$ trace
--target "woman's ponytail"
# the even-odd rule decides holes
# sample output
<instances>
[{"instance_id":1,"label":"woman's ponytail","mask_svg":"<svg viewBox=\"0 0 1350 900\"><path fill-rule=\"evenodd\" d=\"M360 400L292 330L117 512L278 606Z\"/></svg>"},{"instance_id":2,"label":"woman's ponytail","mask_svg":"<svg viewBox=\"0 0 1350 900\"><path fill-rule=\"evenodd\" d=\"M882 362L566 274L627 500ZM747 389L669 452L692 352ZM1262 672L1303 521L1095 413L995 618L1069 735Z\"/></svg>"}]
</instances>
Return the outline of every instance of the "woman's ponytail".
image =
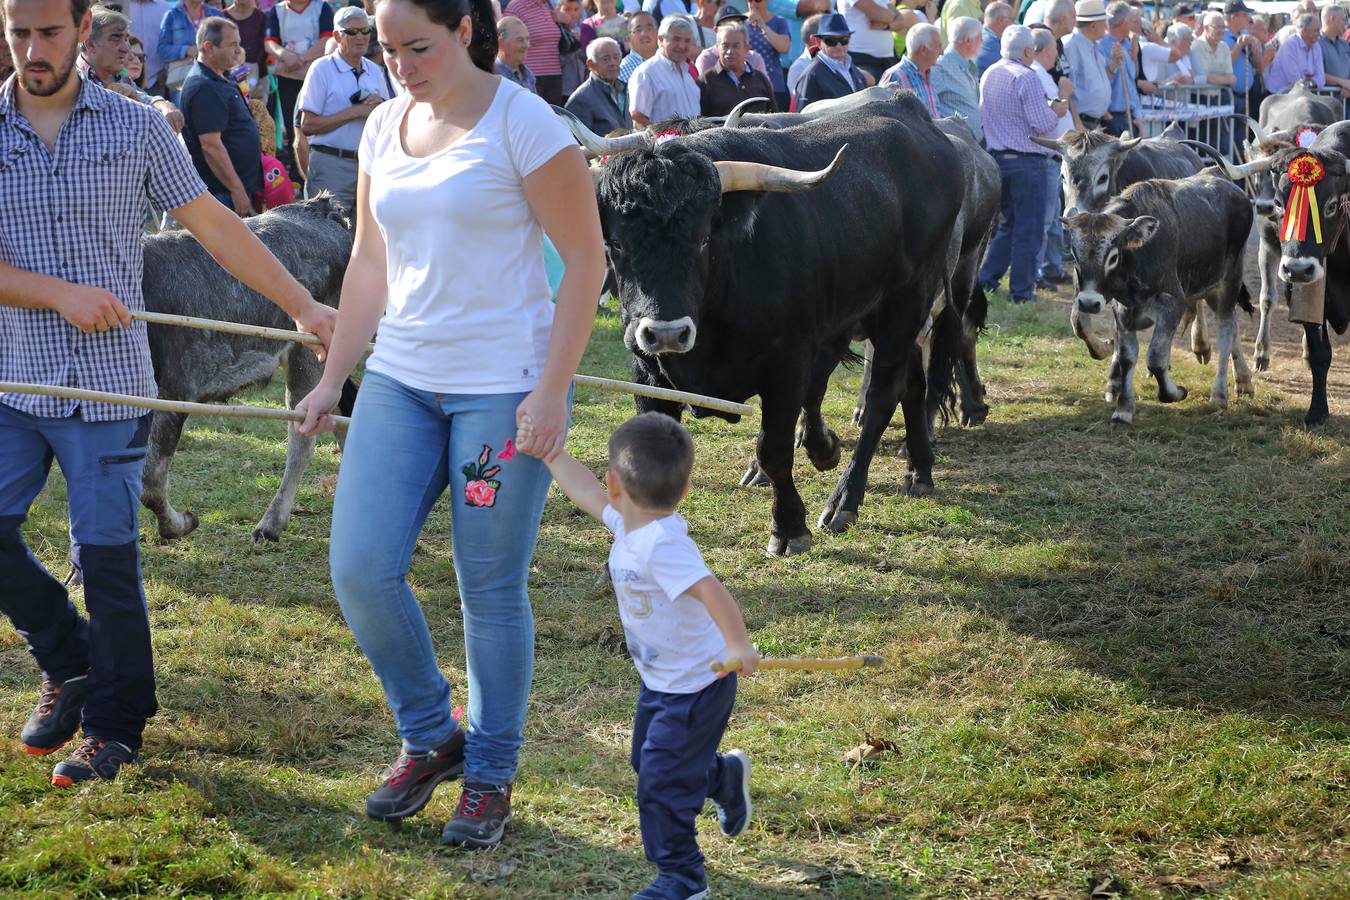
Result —
<instances>
[{"instance_id":1,"label":"woman's ponytail","mask_svg":"<svg viewBox=\"0 0 1350 900\"><path fill-rule=\"evenodd\" d=\"M472 36L468 51L470 57L477 67L488 73L495 73L495 62L498 52L498 36L491 0L468 0L469 12L472 23Z\"/></svg>"}]
</instances>

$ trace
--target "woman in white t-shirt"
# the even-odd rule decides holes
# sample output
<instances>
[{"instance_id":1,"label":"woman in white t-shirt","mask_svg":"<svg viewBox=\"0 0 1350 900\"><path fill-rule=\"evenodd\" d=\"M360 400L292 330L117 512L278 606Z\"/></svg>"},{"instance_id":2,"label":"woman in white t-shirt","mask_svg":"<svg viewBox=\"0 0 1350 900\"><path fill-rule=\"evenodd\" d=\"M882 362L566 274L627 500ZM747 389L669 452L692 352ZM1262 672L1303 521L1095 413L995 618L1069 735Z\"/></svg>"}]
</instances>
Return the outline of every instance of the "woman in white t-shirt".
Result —
<instances>
[{"instance_id":1,"label":"woman in white t-shirt","mask_svg":"<svg viewBox=\"0 0 1350 900\"><path fill-rule=\"evenodd\" d=\"M605 270L599 221L590 175L570 132L540 98L493 74L497 45L490 0L375 0L375 18L389 71L407 90L371 113L360 141L356 234L328 363L320 385L297 407L307 413L302 433L326 429L344 381L379 326L377 348L369 359L347 438L334 503L329 560L334 588L344 616L380 679L403 741L403 752L366 804L371 818L398 821L422 809L438 782L464 774L464 788L457 811L442 836L447 843L479 847L496 845L510 816L510 786L515 776L533 667L533 625L527 588L528 572L550 477L544 461L562 450L568 420L571 382L588 339ZM405 577L427 513L448 486L451 499L453 556L464 621L470 728L460 731L426 622ZM543 231L548 230L566 267L555 310L544 269Z\"/></svg>"}]
</instances>

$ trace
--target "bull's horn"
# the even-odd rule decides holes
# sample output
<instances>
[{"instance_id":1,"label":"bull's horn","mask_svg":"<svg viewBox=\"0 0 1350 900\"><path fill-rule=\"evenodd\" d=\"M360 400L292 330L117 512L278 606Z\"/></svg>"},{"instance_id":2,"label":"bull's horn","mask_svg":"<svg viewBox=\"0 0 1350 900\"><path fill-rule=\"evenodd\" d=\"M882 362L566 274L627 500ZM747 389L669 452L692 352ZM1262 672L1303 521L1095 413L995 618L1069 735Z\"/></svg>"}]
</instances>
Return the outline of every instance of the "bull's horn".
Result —
<instances>
[{"instance_id":1,"label":"bull's horn","mask_svg":"<svg viewBox=\"0 0 1350 900\"><path fill-rule=\"evenodd\" d=\"M769 98L765 97L753 97L739 103L732 109L727 117L723 127L731 129L738 128L742 117L748 108L755 105L769 102Z\"/></svg>"},{"instance_id":2,"label":"bull's horn","mask_svg":"<svg viewBox=\"0 0 1350 900\"><path fill-rule=\"evenodd\" d=\"M1204 142L1192 140L1184 140L1179 143L1190 146L1204 154L1212 157L1224 172L1226 177L1236 181L1261 173L1271 168L1276 160L1273 156L1237 165L1231 163L1214 147Z\"/></svg>"},{"instance_id":3,"label":"bull's horn","mask_svg":"<svg viewBox=\"0 0 1350 900\"><path fill-rule=\"evenodd\" d=\"M1062 151L1064 146L1061 140L1049 139L1033 135L1029 137L1033 143L1055 151Z\"/></svg>"},{"instance_id":4,"label":"bull's horn","mask_svg":"<svg viewBox=\"0 0 1350 900\"><path fill-rule=\"evenodd\" d=\"M594 133L572 113L555 105L553 111L565 120L577 141L581 144L588 157L593 158L644 149L650 149L653 145L653 139L642 131L614 138L605 138Z\"/></svg>"},{"instance_id":5,"label":"bull's horn","mask_svg":"<svg viewBox=\"0 0 1350 900\"><path fill-rule=\"evenodd\" d=\"M1131 150L1141 143L1143 137L1138 137L1128 138L1123 136L1118 141L1116 145L1116 151L1121 152Z\"/></svg>"},{"instance_id":6,"label":"bull's horn","mask_svg":"<svg viewBox=\"0 0 1350 900\"><path fill-rule=\"evenodd\" d=\"M812 190L829 180L838 170L849 144L845 144L839 150L829 166L818 171L803 171L760 163L739 161L714 161L720 177L722 193L743 191L786 192L799 192Z\"/></svg>"},{"instance_id":7,"label":"bull's horn","mask_svg":"<svg viewBox=\"0 0 1350 900\"><path fill-rule=\"evenodd\" d=\"M1270 139L1268 134L1260 124L1259 122L1244 114L1231 113L1230 118L1243 120L1255 137L1258 144L1264 144Z\"/></svg>"}]
</instances>

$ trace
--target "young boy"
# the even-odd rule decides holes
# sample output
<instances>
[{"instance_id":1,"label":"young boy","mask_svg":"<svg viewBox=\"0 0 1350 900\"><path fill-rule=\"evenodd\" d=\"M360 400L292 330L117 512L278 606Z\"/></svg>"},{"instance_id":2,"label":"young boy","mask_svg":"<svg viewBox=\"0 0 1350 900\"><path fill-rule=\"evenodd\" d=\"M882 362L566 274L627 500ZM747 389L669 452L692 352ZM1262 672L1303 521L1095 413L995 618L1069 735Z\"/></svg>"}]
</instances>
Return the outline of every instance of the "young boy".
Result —
<instances>
[{"instance_id":1,"label":"young boy","mask_svg":"<svg viewBox=\"0 0 1350 900\"><path fill-rule=\"evenodd\" d=\"M744 830L752 813L749 792L750 761L742 751L716 752L734 704L737 675L720 676L711 671L713 661L739 662L743 673L753 674L760 656L750 643L740 611L727 590L708 569L675 508L689 491L694 452L689 433L675 420L654 412L630 419L611 434L604 488L589 470L563 451L549 465L555 480L576 505L606 525L616 536L608 561L628 647L643 681L634 722L631 762L638 775L638 799L642 837L647 858L658 866L658 876L633 900L691 900L709 895L702 856L697 845L695 820L709 797L716 805L721 832L732 837Z\"/></svg>"}]
</instances>

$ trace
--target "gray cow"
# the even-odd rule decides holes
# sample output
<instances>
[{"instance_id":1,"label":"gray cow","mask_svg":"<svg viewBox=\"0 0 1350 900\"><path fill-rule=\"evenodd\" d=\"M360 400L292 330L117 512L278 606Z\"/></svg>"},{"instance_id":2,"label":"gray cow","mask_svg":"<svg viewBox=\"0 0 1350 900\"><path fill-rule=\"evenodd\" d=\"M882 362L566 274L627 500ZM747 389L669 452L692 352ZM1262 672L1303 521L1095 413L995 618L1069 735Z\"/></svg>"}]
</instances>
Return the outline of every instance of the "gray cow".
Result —
<instances>
[{"instance_id":1,"label":"gray cow","mask_svg":"<svg viewBox=\"0 0 1350 900\"><path fill-rule=\"evenodd\" d=\"M1196 152L1183 144L1184 131L1178 126L1169 128L1158 137L1120 139L1100 131L1071 131L1058 140L1033 137L1033 141L1062 155L1062 177L1066 208L1098 213L1114 197L1129 186L1151 178L1180 179L1199 172L1204 163ZM1070 315L1072 330L1083 340L1093 359L1103 359L1112 353L1111 343L1097 339L1076 304ZM1203 318L1197 315L1192 333L1192 350L1201 361L1208 361L1209 343Z\"/></svg>"},{"instance_id":2,"label":"gray cow","mask_svg":"<svg viewBox=\"0 0 1350 900\"><path fill-rule=\"evenodd\" d=\"M322 368L310 349L298 344L162 325L149 325L149 342L161 399L219 403L248 388L268 384L280 364L286 368L286 403L292 407L316 385ZM143 291L147 310L294 330L294 321L265 298L228 276L190 234L176 231L145 237ZM317 301L336 307L352 243L352 232L344 211L325 194L315 199L287 205L247 220L249 227ZM168 497L168 471L186 419L186 414L155 412L143 475L142 503L157 515L159 535L168 539L182 537L197 527L198 519L193 513L174 509ZM289 432L284 476L279 490L253 532L254 541L277 540L288 523L299 480L313 452L315 438ZM355 389L344 390L348 408Z\"/></svg>"},{"instance_id":3,"label":"gray cow","mask_svg":"<svg viewBox=\"0 0 1350 900\"><path fill-rule=\"evenodd\" d=\"M1131 424L1135 409L1133 369L1138 353L1136 330L1154 325L1146 363L1157 381L1160 402L1179 402L1188 393L1169 376L1172 338L1187 309L1203 298L1218 318L1217 374L1209 399L1220 409L1228 404L1228 359L1232 357L1239 393L1253 393L1250 373L1236 344L1235 306L1251 311L1250 297L1242 280L1242 260L1253 214L1245 193L1230 180L1206 173L1183 180L1150 180L1129 187L1100 213L1070 213L1064 220L1077 274L1077 306L1083 313L1099 313L1113 300L1119 334L1106 399L1115 404L1112 423Z\"/></svg>"}]
</instances>

